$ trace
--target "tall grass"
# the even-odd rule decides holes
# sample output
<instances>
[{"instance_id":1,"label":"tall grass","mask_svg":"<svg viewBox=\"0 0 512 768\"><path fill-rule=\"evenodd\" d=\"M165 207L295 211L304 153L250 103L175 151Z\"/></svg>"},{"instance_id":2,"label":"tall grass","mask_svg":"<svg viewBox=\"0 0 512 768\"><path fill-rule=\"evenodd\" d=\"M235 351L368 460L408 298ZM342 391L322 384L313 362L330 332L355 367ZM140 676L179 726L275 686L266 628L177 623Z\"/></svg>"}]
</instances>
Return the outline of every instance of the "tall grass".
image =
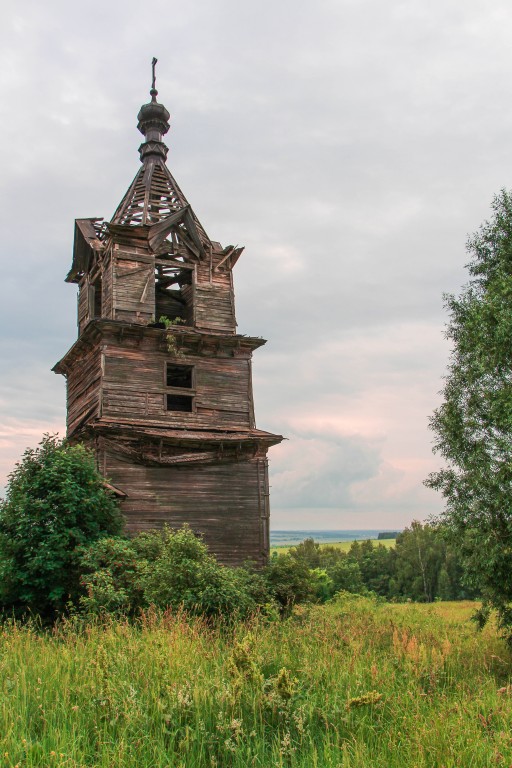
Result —
<instances>
[{"instance_id":1,"label":"tall grass","mask_svg":"<svg viewBox=\"0 0 512 768\"><path fill-rule=\"evenodd\" d=\"M510 653L490 627L479 634L468 620L471 604L390 605L348 596L328 606L297 609L289 620L274 623L261 618L229 627L212 627L182 614L147 615L135 626L120 621L95 625L62 624L50 634L33 627L8 625L0 632L0 766L37 766L154 768L278 766L356 768L433 768L510 766L512 762L512 686L510 682Z\"/></svg>"}]
</instances>

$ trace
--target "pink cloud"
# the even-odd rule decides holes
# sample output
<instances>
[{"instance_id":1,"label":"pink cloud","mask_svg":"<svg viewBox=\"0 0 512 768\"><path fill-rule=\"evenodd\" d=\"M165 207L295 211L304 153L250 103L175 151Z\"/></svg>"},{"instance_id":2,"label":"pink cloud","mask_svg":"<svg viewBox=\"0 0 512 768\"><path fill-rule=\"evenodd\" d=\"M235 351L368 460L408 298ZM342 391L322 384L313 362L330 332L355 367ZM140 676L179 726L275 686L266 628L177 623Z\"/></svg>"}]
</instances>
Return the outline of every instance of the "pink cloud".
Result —
<instances>
[{"instance_id":1,"label":"pink cloud","mask_svg":"<svg viewBox=\"0 0 512 768\"><path fill-rule=\"evenodd\" d=\"M28 421L12 418L4 418L4 422L0 427L0 489L6 485L8 475L14 468L15 462L20 460L27 447L35 448L45 433L54 433L65 434L65 425L61 422L50 423L46 421Z\"/></svg>"}]
</instances>

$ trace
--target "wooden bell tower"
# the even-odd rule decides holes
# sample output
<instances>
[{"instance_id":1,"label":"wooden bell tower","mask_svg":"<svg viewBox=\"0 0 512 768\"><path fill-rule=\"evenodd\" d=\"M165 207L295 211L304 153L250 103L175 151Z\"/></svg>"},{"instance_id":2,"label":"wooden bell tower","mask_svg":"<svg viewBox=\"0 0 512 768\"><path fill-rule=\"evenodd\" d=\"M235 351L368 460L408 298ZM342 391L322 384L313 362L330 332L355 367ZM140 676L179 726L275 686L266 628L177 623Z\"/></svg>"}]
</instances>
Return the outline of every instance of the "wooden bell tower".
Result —
<instances>
[{"instance_id":1,"label":"wooden bell tower","mask_svg":"<svg viewBox=\"0 0 512 768\"><path fill-rule=\"evenodd\" d=\"M263 339L236 334L232 271L244 248L224 247L209 238L166 165L167 148L162 139L169 129L169 111L155 99L154 59L151 101L138 112L138 128L146 139L139 148L142 165L110 222L99 219L76 219L73 262L66 281L78 284L78 339L53 370L67 377L67 435L71 440L84 442L95 450L100 471L119 497L129 532L137 532L168 524L173 528L188 522L223 563L238 564L248 559L263 565L269 555L269 498L267 450L284 438L255 428L250 359L254 350L266 343Z\"/></svg>"}]
</instances>

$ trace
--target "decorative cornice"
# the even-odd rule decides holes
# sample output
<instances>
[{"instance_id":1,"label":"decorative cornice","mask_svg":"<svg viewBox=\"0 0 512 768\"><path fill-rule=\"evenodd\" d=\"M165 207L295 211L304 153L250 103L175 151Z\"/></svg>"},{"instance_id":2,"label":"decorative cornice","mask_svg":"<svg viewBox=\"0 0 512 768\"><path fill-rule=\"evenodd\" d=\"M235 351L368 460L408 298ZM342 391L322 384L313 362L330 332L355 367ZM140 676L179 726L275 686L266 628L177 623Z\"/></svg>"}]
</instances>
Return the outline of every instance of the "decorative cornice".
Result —
<instances>
[{"instance_id":1,"label":"decorative cornice","mask_svg":"<svg viewBox=\"0 0 512 768\"><path fill-rule=\"evenodd\" d=\"M88 323L81 335L65 355L51 370L56 373L66 375L70 365L83 350L98 344L109 335L114 336L119 343L128 338L135 339L139 345L143 338L151 338L163 349L167 348L167 336L169 330L124 321L101 319L97 319ZM256 349L266 344L266 340L259 337L253 337L237 334L225 334L199 330L185 326L176 326L171 329L176 338L178 348L185 354L198 355L219 355L223 352L228 352L233 356L249 355Z\"/></svg>"}]
</instances>

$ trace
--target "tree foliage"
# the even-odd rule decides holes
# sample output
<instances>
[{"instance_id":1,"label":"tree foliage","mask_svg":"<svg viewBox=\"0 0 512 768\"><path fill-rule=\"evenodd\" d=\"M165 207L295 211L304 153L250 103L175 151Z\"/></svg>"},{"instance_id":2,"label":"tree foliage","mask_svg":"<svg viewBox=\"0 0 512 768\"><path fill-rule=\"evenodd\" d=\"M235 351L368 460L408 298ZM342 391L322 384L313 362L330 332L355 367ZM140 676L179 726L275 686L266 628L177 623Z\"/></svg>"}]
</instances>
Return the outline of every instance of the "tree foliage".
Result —
<instances>
[{"instance_id":1,"label":"tree foliage","mask_svg":"<svg viewBox=\"0 0 512 768\"><path fill-rule=\"evenodd\" d=\"M167 528L140 534L129 541L114 537L94 542L81 552L82 579L86 593L80 600L81 608L91 614L114 614L132 616L142 609L154 606L162 610L183 608L189 613L207 616L244 617L255 611L259 603L271 600L268 589L261 594L260 577L247 569L223 567L209 552L206 545L187 526L175 530Z\"/></svg>"},{"instance_id":2,"label":"tree foliage","mask_svg":"<svg viewBox=\"0 0 512 768\"><path fill-rule=\"evenodd\" d=\"M492 202L492 218L467 242L471 260L468 265L469 281L458 297L449 294L444 300L450 316L446 334L453 346L443 391L443 403L434 413L430 423L435 436L434 449L445 460L445 466L427 479L426 484L442 493L445 500L445 510L441 518L451 533L452 541L456 542L466 571L468 583L482 590L485 606L497 608L503 629L512 635L512 193L503 190Z\"/></svg>"},{"instance_id":3,"label":"tree foliage","mask_svg":"<svg viewBox=\"0 0 512 768\"><path fill-rule=\"evenodd\" d=\"M321 546L311 538L290 549L289 557L307 566L313 574L325 573L324 583L316 587L316 598L322 601L339 591L362 594L373 593L389 600L412 600L420 602L431 602L437 599L451 600L466 599L476 596L476 591L463 586L460 560L452 544L447 541L446 532L443 526L426 524L415 521L397 536L396 546L389 548L372 541L353 542L348 551L344 551L334 546ZM286 556L282 555L273 560L278 564Z\"/></svg>"},{"instance_id":4,"label":"tree foliage","mask_svg":"<svg viewBox=\"0 0 512 768\"><path fill-rule=\"evenodd\" d=\"M104 487L104 480L96 469L93 454L81 445L73 446L55 436L46 435L37 449L28 449L9 477L5 501L0 501L0 599L4 609L17 613L29 611L45 617L51 617L62 611L68 601L77 601L80 591L80 575L77 548L107 535L121 533L122 519L116 503Z\"/></svg>"}]
</instances>

